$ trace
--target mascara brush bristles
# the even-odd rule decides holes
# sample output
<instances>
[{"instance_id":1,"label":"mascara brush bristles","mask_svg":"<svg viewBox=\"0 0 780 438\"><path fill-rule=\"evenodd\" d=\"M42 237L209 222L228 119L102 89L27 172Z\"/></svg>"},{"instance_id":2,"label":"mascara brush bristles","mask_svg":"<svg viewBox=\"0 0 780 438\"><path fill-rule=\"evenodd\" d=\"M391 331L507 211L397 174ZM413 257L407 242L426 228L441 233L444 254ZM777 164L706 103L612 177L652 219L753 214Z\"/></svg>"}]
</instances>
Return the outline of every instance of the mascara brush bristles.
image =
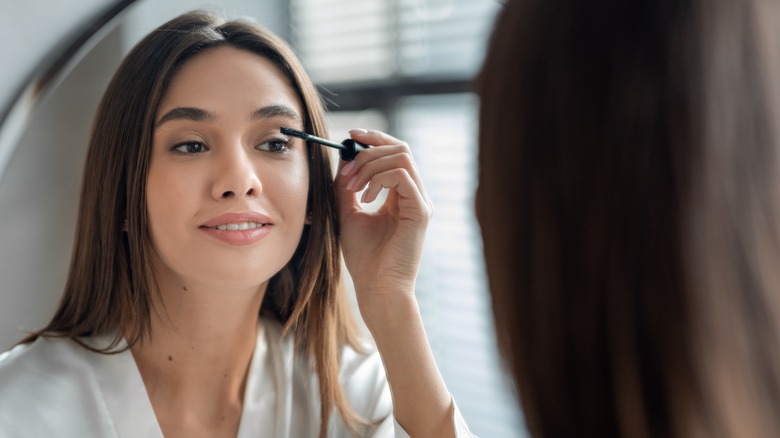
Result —
<instances>
[{"instance_id":1,"label":"mascara brush bristles","mask_svg":"<svg viewBox=\"0 0 780 438\"><path fill-rule=\"evenodd\" d=\"M341 144L333 142L329 140L318 137L304 132L289 128L283 127L279 131L283 134L292 136L300 138L305 140L310 141L341 150L347 150L348 148Z\"/></svg>"}]
</instances>

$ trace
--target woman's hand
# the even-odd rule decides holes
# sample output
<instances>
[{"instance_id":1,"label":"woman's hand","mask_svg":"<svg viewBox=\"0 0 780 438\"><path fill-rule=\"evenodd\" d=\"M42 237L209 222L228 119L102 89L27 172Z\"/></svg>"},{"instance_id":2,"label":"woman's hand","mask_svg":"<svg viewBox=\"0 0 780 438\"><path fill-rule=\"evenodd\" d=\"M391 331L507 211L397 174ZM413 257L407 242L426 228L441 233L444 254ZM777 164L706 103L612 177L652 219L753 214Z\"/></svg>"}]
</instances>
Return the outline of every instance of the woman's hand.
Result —
<instances>
[{"instance_id":1,"label":"woman's hand","mask_svg":"<svg viewBox=\"0 0 780 438\"><path fill-rule=\"evenodd\" d=\"M404 142L379 131L352 130L350 134L354 140L374 146L357 155L354 161L347 163L342 162L336 181L336 188L341 228L341 240L346 264L354 282L360 308L370 328L369 314L378 306L383 307L396 298L413 298L416 277L418 272L426 229L432 214L432 206L423 186L408 145ZM360 204L374 201L383 188L389 189L387 199L377 211L368 211ZM367 186L362 198L359 202L355 194Z\"/></svg>"}]
</instances>

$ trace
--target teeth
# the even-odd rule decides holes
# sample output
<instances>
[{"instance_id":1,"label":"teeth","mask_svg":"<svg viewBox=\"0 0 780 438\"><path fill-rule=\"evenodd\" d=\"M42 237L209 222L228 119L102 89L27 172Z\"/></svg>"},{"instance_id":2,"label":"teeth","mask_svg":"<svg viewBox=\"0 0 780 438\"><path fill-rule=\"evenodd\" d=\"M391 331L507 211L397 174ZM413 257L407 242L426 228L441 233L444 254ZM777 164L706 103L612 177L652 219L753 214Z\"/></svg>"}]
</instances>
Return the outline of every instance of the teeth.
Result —
<instances>
[{"instance_id":1,"label":"teeth","mask_svg":"<svg viewBox=\"0 0 780 438\"><path fill-rule=\"evenodd\" d=\"M241 222L243 223L238 223L224 224L216 226L215 228L222 231L235 231L252 229L261 228L264 224L260 223L248 222Z\"/></svg>"}]
</instances>

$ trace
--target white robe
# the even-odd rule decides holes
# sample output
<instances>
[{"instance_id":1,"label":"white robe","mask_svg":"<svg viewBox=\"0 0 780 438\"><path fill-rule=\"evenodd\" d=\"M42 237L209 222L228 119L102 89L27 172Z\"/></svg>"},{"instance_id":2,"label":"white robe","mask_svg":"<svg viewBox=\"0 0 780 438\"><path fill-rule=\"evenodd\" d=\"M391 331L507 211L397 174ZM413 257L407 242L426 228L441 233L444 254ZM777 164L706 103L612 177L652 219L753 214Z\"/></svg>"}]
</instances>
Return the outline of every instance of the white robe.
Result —
<instances>
[{"instance_id":1,"label":"white robe","mask_svg":"<svg viewBox=\"0 0 780 438\"><path fill-rule=\"evenodd\" d=\"M66 438L113 437L163 437L134 358L129 351L116 354L96 354L67 339L40 338L33 343L18 346L0 356L0 437L62 437ZM295 353L293 335L281 338L281 325L261 317L260 333L250 365L239 429L237 437L309 438L318 436L320 422L319 393L316 376ZM374 348L366 356L346 347L341 356L340 379L351 407L363 418L382 421L378 426L360 430L360 437L409 437L392 415L392 403L381 359ZM328 437L348 437L349 433L339 415L331 414ZM453 421L459 438L472 436L456 406ZM85 340L93 347L108 346L113 336L104 336Z\"/></svg>"}]
</instances>

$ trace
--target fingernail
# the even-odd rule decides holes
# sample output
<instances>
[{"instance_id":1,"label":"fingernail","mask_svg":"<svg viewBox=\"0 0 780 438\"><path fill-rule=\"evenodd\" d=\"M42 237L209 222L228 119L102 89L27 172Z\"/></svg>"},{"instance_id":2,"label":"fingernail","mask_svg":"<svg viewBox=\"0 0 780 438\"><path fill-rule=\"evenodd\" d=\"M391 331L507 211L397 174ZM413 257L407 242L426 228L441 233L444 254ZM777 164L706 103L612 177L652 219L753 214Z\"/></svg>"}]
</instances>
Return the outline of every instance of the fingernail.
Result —
<instances>
[{"instance_id":1,"label":"fingernail","mask_svg":"<svg viewBox=\"0 0 780 438\"><path fill-rule=\"evenodd\" d=\"M346 187L349 190L351 190L353 186L357 182L358 176L359 175L355 175L349 182Z\"/></svg>"},{"instance_id":2,"label":"fingernail","mask_svg":"<svg viewBox=\"0 0 780 438\"><path fill-rule=\"evenodd\" d=\"M353 129L348 132L351 134L367 134L368 132L367 130L359 128L355 129Z\"/></svg>"},{"instance_id":3,"label":"fingernail","mask_svg":"<svg viewBox=\"0 0 780 438\"><path fill-rule=\"evenodd\" d=\"M343 167L341 171L342 176L343 175L349 175L355 166L355 162L353 161L351 161Z\"/></svg>"}]
</instances>

